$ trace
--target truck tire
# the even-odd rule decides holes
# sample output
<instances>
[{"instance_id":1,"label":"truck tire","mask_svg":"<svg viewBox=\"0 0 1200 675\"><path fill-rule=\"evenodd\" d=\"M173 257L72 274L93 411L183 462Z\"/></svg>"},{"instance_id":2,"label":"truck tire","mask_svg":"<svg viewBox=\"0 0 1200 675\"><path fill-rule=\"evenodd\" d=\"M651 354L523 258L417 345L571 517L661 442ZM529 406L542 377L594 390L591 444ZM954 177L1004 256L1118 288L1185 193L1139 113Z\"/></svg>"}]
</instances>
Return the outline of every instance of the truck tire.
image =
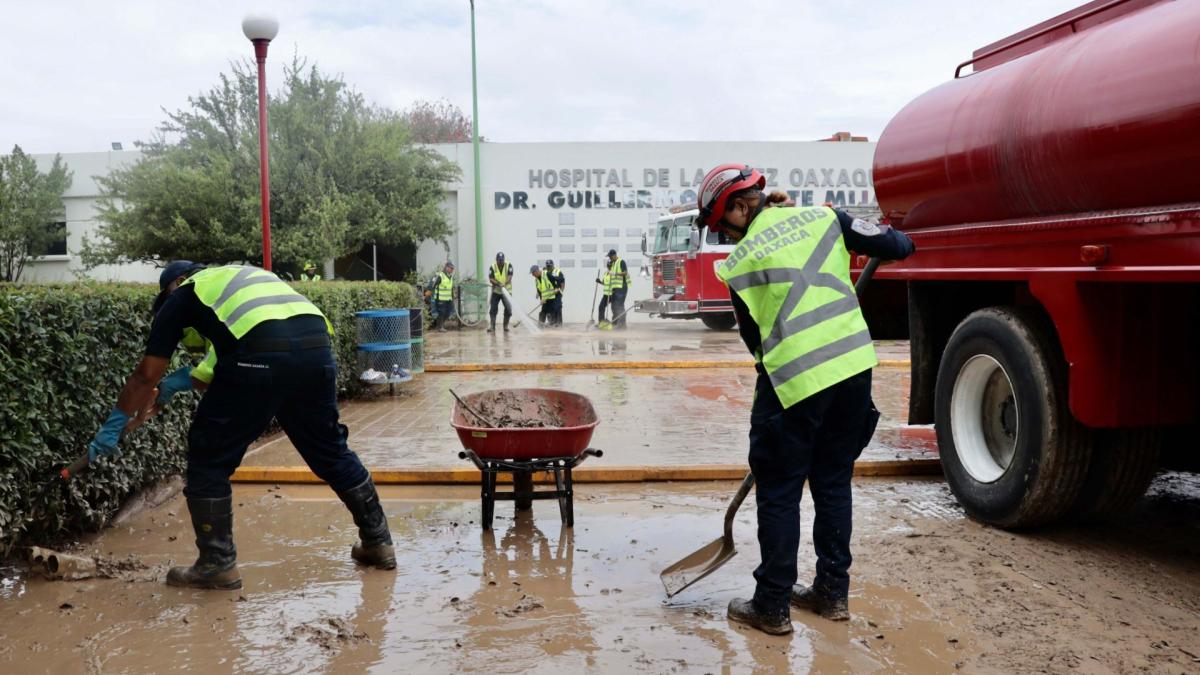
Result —
<instances>
[{"instance_id":1,"label":"truck tire","mask_svg":"<svg viewBox=\"0 0 1200 675\"><path fill-rule=\"evenodd\" d=\"M939 367L935 390L936 429L943 469L951 490L970 517L999 527L1016 528L1045 524L1062 518L1076 501L1089 466L1091 443L1090 433L1072 417L1068 409L1065 364L1051 325L1040 313L1021 308L995 307L972 312L951 334Z\"/></svg>"},{"instance_id":2,"label":"truck tire","mask_svg":"<svg viewBox=\"0 0 1200 675\"><path fill-rule=\"evenodd\" d=\"M1072 512L1074 518L1084 521L1098 521L1118 516L1128 511L1143 494L1157 471L1164 435L1159 428L1104 430L1094 432L1096 440L1090 467Z\"/></svg>"},{"instance_id":3,"label":"truck tire","mask_svg":"<svg viewBox=\"0 0 1200 675\"><path fill-rule=\"evenodd\" d=\"M733 329L736 324L736 319L734 313L703 313L700 317L705 326L710 329L720 331L725 331Z\"/></svg>"}]
</instances>

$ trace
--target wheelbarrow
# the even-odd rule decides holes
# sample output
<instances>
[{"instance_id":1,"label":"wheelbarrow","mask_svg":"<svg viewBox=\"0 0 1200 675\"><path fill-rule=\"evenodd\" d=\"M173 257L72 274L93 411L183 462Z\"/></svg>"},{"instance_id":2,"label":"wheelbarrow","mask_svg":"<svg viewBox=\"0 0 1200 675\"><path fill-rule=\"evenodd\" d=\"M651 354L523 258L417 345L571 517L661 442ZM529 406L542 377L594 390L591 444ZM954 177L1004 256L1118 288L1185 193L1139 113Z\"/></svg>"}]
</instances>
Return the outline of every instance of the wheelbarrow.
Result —
<instances>
[{"instance_id":1,"label":"wheelbarrow","mask_svg":"<svg viewBox=\"0 0 1200 675\"><path fill-rule=\"evenodd\" d=\"M602 457L603 451L587 447L599 421L590 400L581 395L565 391L548 389L507 389L483 391L457 398L450 419L464 449L459 454L460 459L469 459L481 472L482 525L484 530L491 530L495 501L514 501L518 511L531 509L533 500L557 499L562 521L568 528L574 524L572 470L589 457ZM554 475L555 489L535 491L533 481L534 472L548 472ZM503 472L512 474L513 491L504 492L497 491L497 475Z\"/></svg>"}]
</instances>

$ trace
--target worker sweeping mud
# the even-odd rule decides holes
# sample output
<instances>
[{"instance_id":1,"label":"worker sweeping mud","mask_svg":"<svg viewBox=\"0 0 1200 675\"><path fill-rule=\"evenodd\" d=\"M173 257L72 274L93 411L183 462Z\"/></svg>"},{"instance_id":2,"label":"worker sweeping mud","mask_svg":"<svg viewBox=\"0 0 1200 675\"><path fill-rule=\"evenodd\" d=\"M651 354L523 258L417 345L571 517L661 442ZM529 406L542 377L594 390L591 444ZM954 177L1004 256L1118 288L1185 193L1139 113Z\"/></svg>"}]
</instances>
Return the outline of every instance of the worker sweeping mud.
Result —
<instances>
[{"instance_id":1,"label":"worker sweeping mud","mask_svg":"<svg viewBox=\"0 0 1200 675\"><path fill-rule=\"evenodd\" d=\"M89 458L116 455L119 433L138 405L158 385L157 406L167 405L174 394L195 387L192 369L185 367L163 377L172 355L189 327L211 342L216 366L189 428L185 494L200 555L191 567L173 567L167 575L167 584L206 589L236 589L242 587L233 537L232 491L229 478L240 463L249 444L261 435L273 418L277 419L313 472L332 487L350 511L362 539L350 551L355 562L384 569L396 567L392 541L375 486L356 454L346 444L346 428L339 423L336 394L336 367L330 347L331 327L318 308L272 273L256 267L233 265L208 269L187 261L174 261L160 275L160 293L154 304L155 316L143 358L126 381L114 409L89 446Z\"/></svg>"},{"instance_id":2,"label":"worker sweeping mud","mask_svg":"<svg viewBox=\"0 0 1200 675\"><path fill-rule=\"evenodd\" d=\"M848 620L851 513L851 480L853 463L872 436L879 416L871 401L871 369L879 362L849 276L850 250L885 259L902 259L914 252L913 242L901 232L863 221L826 207L766 207L788 200L783 193L764 194L765 178L759 171L741 164L723 164L708 172L698 193L698 224L726 233L737 245L716 272L729 288L742 339L755 358L758 377L751 413L749 464L757 481L756 498L761 562L754 574L757 584L753 598L731 600L728 617L771 634L791 633L789 603L833 620ZM807 586L796 585L800 522L799 505L806 480L815 506L813 542L817 559L815 580Z\"/></svg>"}]
</instances>

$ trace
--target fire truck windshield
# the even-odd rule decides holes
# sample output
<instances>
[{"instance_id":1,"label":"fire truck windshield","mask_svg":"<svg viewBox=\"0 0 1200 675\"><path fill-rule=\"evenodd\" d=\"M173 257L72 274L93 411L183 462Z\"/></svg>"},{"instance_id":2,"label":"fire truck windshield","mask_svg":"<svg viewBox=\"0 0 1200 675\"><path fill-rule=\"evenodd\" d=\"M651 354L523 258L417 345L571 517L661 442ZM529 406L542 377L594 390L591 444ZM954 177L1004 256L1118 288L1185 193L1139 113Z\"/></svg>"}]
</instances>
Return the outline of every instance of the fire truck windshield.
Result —
<instances>
[{"instance_id":1,"label":"fire truck windshield","mask_svg":"<svg viewBox=\"0 0 1200 675\"><path fill-rule=\"evenodd\" d=\"M689 215L672 219L663 219L658 222L653 254L659 254L670 252L686 252L689 248L693 217Z\"/></svg>"}]
</instances>

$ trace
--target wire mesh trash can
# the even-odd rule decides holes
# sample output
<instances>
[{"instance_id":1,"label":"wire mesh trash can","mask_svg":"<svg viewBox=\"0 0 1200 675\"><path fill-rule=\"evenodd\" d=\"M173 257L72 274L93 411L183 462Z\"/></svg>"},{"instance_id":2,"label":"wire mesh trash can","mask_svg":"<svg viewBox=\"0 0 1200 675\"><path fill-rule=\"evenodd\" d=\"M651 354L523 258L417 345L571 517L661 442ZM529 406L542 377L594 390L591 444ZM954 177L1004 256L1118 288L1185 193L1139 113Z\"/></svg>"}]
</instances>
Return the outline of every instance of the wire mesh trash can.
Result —
<instances>
[{"instance_id":1,"label":"wire mesh trash can","mask_svg":"<svg viewBox=\"0 0 1200 675\"><path fill-rule=\"evenodd\" d=\"M415 341L423 337L423 328L425 319L424 312L422 307L417 307L409 309L410 315L410 338Z\"/></svg>"},{"instance_id":2,"label":"wire mesh trash can","mask_svg":"<svg viewBox=\"0 0 1200 675\"><path fill-rule=\"evenodd\" d=\"M406 309L379 309L356 312L357 341L358 345L373 344L407 344L411 337L411 328L410 311Z\"/></svg>"},{"instance_id":3,"label":"wire mesh trash can","mask_svg":"<svg viewBox=\"0 0 1200 675\"><path fill-rule=\"evenodd\" d=\"M407 309L379 309L356 312L356 324L358 340L357 351L357 368L360 380L368 384L389 384L394 394L394 385L412 380L411 323L411 312Z\"/></svg>"},{"instance_id":4,"label":"wire mesh trash can","mask_svg":"<svg viewBox=\"0 0 1200 675\"><path fill-rule=\"evenodd\" d=\"M373 344L360 344L357 348L357 368L362 380L370 384L396 384L412 380L412 353L410 344L397 344L375 343Z\"/></svg>"},{"instance_id":5,"label":"wire mesh trash can","mask_svg":"<svg viewBox=\"0 0 1200 675\"><path fill-rule=\"evenodd\" d=\"M411 364L412 364L411 371L414 375L424 372L424 343L423 338L415 338L410 342Z\"/></svg>"}]
</instances>

